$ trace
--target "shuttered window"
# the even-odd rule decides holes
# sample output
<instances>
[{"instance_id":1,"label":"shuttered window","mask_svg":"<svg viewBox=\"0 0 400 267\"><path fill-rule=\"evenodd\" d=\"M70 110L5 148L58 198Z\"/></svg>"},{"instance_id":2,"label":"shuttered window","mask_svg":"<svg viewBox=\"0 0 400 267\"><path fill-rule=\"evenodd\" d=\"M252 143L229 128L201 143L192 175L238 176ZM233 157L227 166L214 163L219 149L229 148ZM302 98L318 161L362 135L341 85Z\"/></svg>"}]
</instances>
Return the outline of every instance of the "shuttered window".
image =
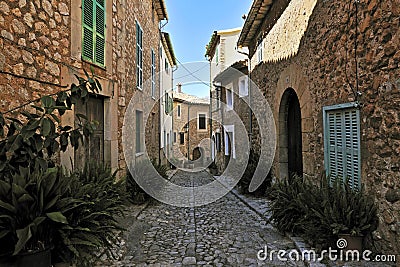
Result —
<instances>
[{"instance_id":1,"label":"shuttered window","mask_svg":"<svg viewBox=\"0 0 400 267\"><path fill-rule=\"evenodd\" d=\"M355 108L353 103L347 103L349 104L335 105L337 106L324 107L324 133L325 155L325 168L328 176L332 182L337 178L341 179L342 183L347 180L352 189L359 189L361 185L361 162L360 139L360 117L359 110Z\"/></svg>"},{"instance_id":2,"label":"shuttered window","mask_svg":"<svg viewBox=\"0 0 400 267\"><path fill-rule=\"evenodd\" d=\"M136 85L138 89L142 90L143 80L143 31L141 27L137 21L136 22Z\"/></svg>"},{"instance_id":3,"label":"shuttered window","mask_svg":"<svg viewBox=\"0 0 400 267\"><path fill-rule=\"evenodd\" d=\"M83 20L82 27L82 55L83 59L94 63L100 66L105 66L105 0L83 0L82 16Z\"/></svg>"},{"instance_id":4,"label":"shuttered window","mask_svg":"<svg viewBox=\"0 0 400 267\"><path fill-rule=\"evenodd\" d=\"M136 153L140 153L144 151L143 132L143 112L138 110L136 110L136 132L135 139L136 137Z\"/></svg>"}]
</instances>

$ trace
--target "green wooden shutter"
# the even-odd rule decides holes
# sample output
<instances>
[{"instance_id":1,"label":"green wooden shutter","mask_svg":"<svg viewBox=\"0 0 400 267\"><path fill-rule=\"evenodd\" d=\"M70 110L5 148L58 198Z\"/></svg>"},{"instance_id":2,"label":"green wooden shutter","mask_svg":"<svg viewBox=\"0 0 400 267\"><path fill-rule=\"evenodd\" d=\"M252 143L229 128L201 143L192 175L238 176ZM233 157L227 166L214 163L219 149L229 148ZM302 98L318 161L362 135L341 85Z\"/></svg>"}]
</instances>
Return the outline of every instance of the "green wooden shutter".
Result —
<instances>
[{"instance_id":1,"label":"green wooden shutter","mask_svg":"<svg viewBox=\"0 0 400 267\"><path fill-rule=\"evenodd\" d=\"M104 66L105 64L105 11L104 0L96 0L95 12L96 16L95 19L96 23L95 42L95 58L94 62L99 64L100 65Z\"/></svg>"},{"instance_id":2,"label":"green wooden shutter","mask_svg":"<svg viewBox=\"0 0 400 267\"><path fill-rule=\"evenodd\" d=\"M325 167L328 175L329 175L331 183L337 178L341 179L342 184L347 180L350 186L354 189L360 188L361 184L361 177L360 164L361 160L360 147L360 131L359 110L353 108L339 109L334 107L330 107L324 108L324 121L325 143Z\"/></svg>"},{"instance_id":3,"label":"green wooden shutter","mask_svg":"<svg viewBox=\"0 0 400 267\"><path fill-rule=\"evenodd\" d=\"M83 0L82 19L83 17L82 30L82 55L83 59L90 61L99 65L104 66L105 64L105 0Z\"/></svg>"},{"instance_id":4,"label":"green wooden shutter","mask_svg":"<svg viewBox=\"0 0 400 267\"><path fill-rule=\"evenodd\" d=\"M95 60L94 59L94 42L93 38L94 30L94 24L93 20L94 8L93 0L83 0L82 17L83 22L82 25L83 26L82 33L82 55L83 59L91 61Z\"/></svg>"}]
</instances>

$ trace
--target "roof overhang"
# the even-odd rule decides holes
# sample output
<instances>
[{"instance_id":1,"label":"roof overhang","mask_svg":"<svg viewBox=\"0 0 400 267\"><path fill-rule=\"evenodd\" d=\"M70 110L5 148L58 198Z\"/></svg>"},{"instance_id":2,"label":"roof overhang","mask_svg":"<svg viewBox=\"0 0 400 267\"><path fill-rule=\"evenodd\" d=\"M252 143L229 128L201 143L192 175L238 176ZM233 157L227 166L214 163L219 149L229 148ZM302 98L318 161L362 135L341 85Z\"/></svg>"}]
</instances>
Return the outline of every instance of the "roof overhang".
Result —
<instances>
[{"instance_id":1,"label":"roof overhang","mask_svg":"<svg viewBox=\"0 0 400 267\"><path fill-rule=\"evenodd\" d=\"M238 40L237 46L248 47L252 40L255 38L259 31L259 29L264 19L268 13L274 1L278 0L254 0L250 10L248 14L244 25Z\"/></svg>"},{"instance_id":2,"label":"roof overhang","mask_svg":"<svg viewBox=\"0 0 400 267\"><path fill-rule=\"evenodd\" d=\"M167 57L170 62L172 66L176 66L177 64L176 58L174 52L171 40L169 33L163 32L162 33L162 43L167 55Z\"/></svg>"},{"instance_id":3,"label":"roof overhang","mask_svg":"<svg viewBox=\"0 0 400 267\"><path fill-rule=\"evenodd\" d=\"M223 82L232 80L232 78L237 77L239 72L243 74L243 75L247 75L248 71L248 61L246 60L242 60L234 63L228 68L221 72L214 78L214 82Z\"/></svg>"},{"instance_id":4,"label":"roof overhang","mask_svg":"<svg viewBox=\"0 0 400 267\"><path fill-rule=\"evenodd\" d=\"M159 20L168 20L168 16L166 8L165 1L163 0L154 0L153 3L155 9Z\"/></svg>"},{"instance_id":5,"label":"roof overhang","mask_svg":"<svg viewBox=\"0 0 400 267\"><path fill-rule=\"evenodd\" d=\"M215 52L216 48L217 44L218 45L220 38L220 36L217 31L214 31L211 37L210 41L206 47L206 52L205 56L209 56L207 57L212 58Z\"/></svg>"}]
</instances>

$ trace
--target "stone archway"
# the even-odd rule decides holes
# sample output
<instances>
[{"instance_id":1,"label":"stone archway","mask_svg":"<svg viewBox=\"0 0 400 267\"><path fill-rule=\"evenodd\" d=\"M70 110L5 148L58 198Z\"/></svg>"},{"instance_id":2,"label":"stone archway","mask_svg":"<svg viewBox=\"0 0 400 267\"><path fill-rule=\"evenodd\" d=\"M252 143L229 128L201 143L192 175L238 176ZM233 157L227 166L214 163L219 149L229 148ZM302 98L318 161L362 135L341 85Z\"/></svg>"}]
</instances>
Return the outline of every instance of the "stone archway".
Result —
<instances>
[{"instance_id":1,"label":"stone archway","mask_svg":"<svg viewBox=\"0 0 400 267\"><path fill-rule=\"evenodd\" d=\"M301 151L302 159L302 169L299 162L296 168L291 165L291 169L303 170L303 175L314 175L315 156L310 147L309 137L315 132L314 125L313 109L314 103L311 96L307 79L303 72L300 65L293 63L281 72L274 97L274 103L277 103L274 108L274 115L277 125L277 147L275 163L275 170L278 178L288 177L289 173L288 140L288 134L289 134L287 122L289 106L297 110L300 115L296 115L298 123L296 127L301 129L300 134L297 130L295 140L301 140L301 148L295 149L297 154L296 159L300 162L299 150ZM292 98L294 93L297 98Z\"/></svg>"},{"instance_id":2,"label":"stone archway","mask_svg":"<svg viewBox=\"0 0 400 267\"><path fill-rule=\"evenodd\" d=\"M292 88L288 88L284 93L281 100L279 110L279 156L280 154L279 162L281 174L281 177L289 177L294 173L300 176L304 175L303 174L302 143L301 116L301 112L299 100L296 93Z\"/></svg>"}]
</instances>

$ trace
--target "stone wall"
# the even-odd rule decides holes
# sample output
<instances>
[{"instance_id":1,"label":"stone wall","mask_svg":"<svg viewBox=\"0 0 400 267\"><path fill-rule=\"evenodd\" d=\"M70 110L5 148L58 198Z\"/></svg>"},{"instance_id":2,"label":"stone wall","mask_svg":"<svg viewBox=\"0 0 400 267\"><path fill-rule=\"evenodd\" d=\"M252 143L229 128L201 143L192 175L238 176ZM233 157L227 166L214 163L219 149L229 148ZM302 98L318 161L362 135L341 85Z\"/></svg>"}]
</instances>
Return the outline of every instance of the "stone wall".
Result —
<instances>
[{"instance_id":1,"label":"stone wall","mask_svg":"<svg viewBox=\"0 0 400 267\"><path fill-rule=\"evenodd\" d=\"M399 27L400 1L360 0L358 6L357 60L359 68L359 90L362 94L358 100L362 103L361 113L362 181L368 192L374 196L379 206L380 226L373 236L377 251L400 254L400 178L399 169L400 147L400 119L399 115L400 93L400 32ZM304 173L312 177L317 177L323 170L324 155L322 109L325 106L354 101L355 99L352 89L356 87L355 62L355 35L356 23L354 2L342 1L318 1L310 18L309 24L301 40L297 54L286 59L257 65L252 73L252 79L262 90L273 109L278 132L280 127L279 110L283 93L288 88L294 89L299 99L301 107ZM274 168L279 175L279 141ZM259 143L256 135L253 141L256 147Z\"/></svg>"},{"instance_id":2,"label":"stone wall","mask_svg":"<svg viewBox=\"0 0 400 267\"><path fill-rule=\"evenodd\" d=\"M151 48L155 52L156 62L156 73L159 73L159 56L160 32L158 26L159 20L151 0L140 1L114 0L114 7L116 14L113 23L115 29L113 37L115 43L118 47L113 56L113 61L117 70L115 79L118 83L119 96L118 103L118 128L122 129L124 122L124 116L130 101L135 93L138 101L135 100L134 109L143 110L147 106L154 106L146 125L145 138L147 151L150 157L158 160L159 154L159 121L158 117L159 109L159 105L156 101L159 97L158 76L156 84L157 86L155 100L151 96L150 80L151 78ZM144 87L142 91L136 88L136 21L138 21L143 31L143 81ZM122 130L119 133L119 167L124 169L126 165L122 145Z\"/></svg>"},{"instance_id":3,"label":"stone wall","mask_svg":"<svg viewBox=\"0 0 400 267\"><path fill-rule=\"evenodd\" d=\"M61 67L63 63L70 65L69 54L70 43L69 34L70 30L69 7L69 0L59 1L29 1L22 0L18 1L0 1L0 29L1 33L0 42L0 69L2 72L0 75L0 111L5 111L25 103L42 95L56 92L62 89L61 85Z\"/></svg>"}]
</instances>

